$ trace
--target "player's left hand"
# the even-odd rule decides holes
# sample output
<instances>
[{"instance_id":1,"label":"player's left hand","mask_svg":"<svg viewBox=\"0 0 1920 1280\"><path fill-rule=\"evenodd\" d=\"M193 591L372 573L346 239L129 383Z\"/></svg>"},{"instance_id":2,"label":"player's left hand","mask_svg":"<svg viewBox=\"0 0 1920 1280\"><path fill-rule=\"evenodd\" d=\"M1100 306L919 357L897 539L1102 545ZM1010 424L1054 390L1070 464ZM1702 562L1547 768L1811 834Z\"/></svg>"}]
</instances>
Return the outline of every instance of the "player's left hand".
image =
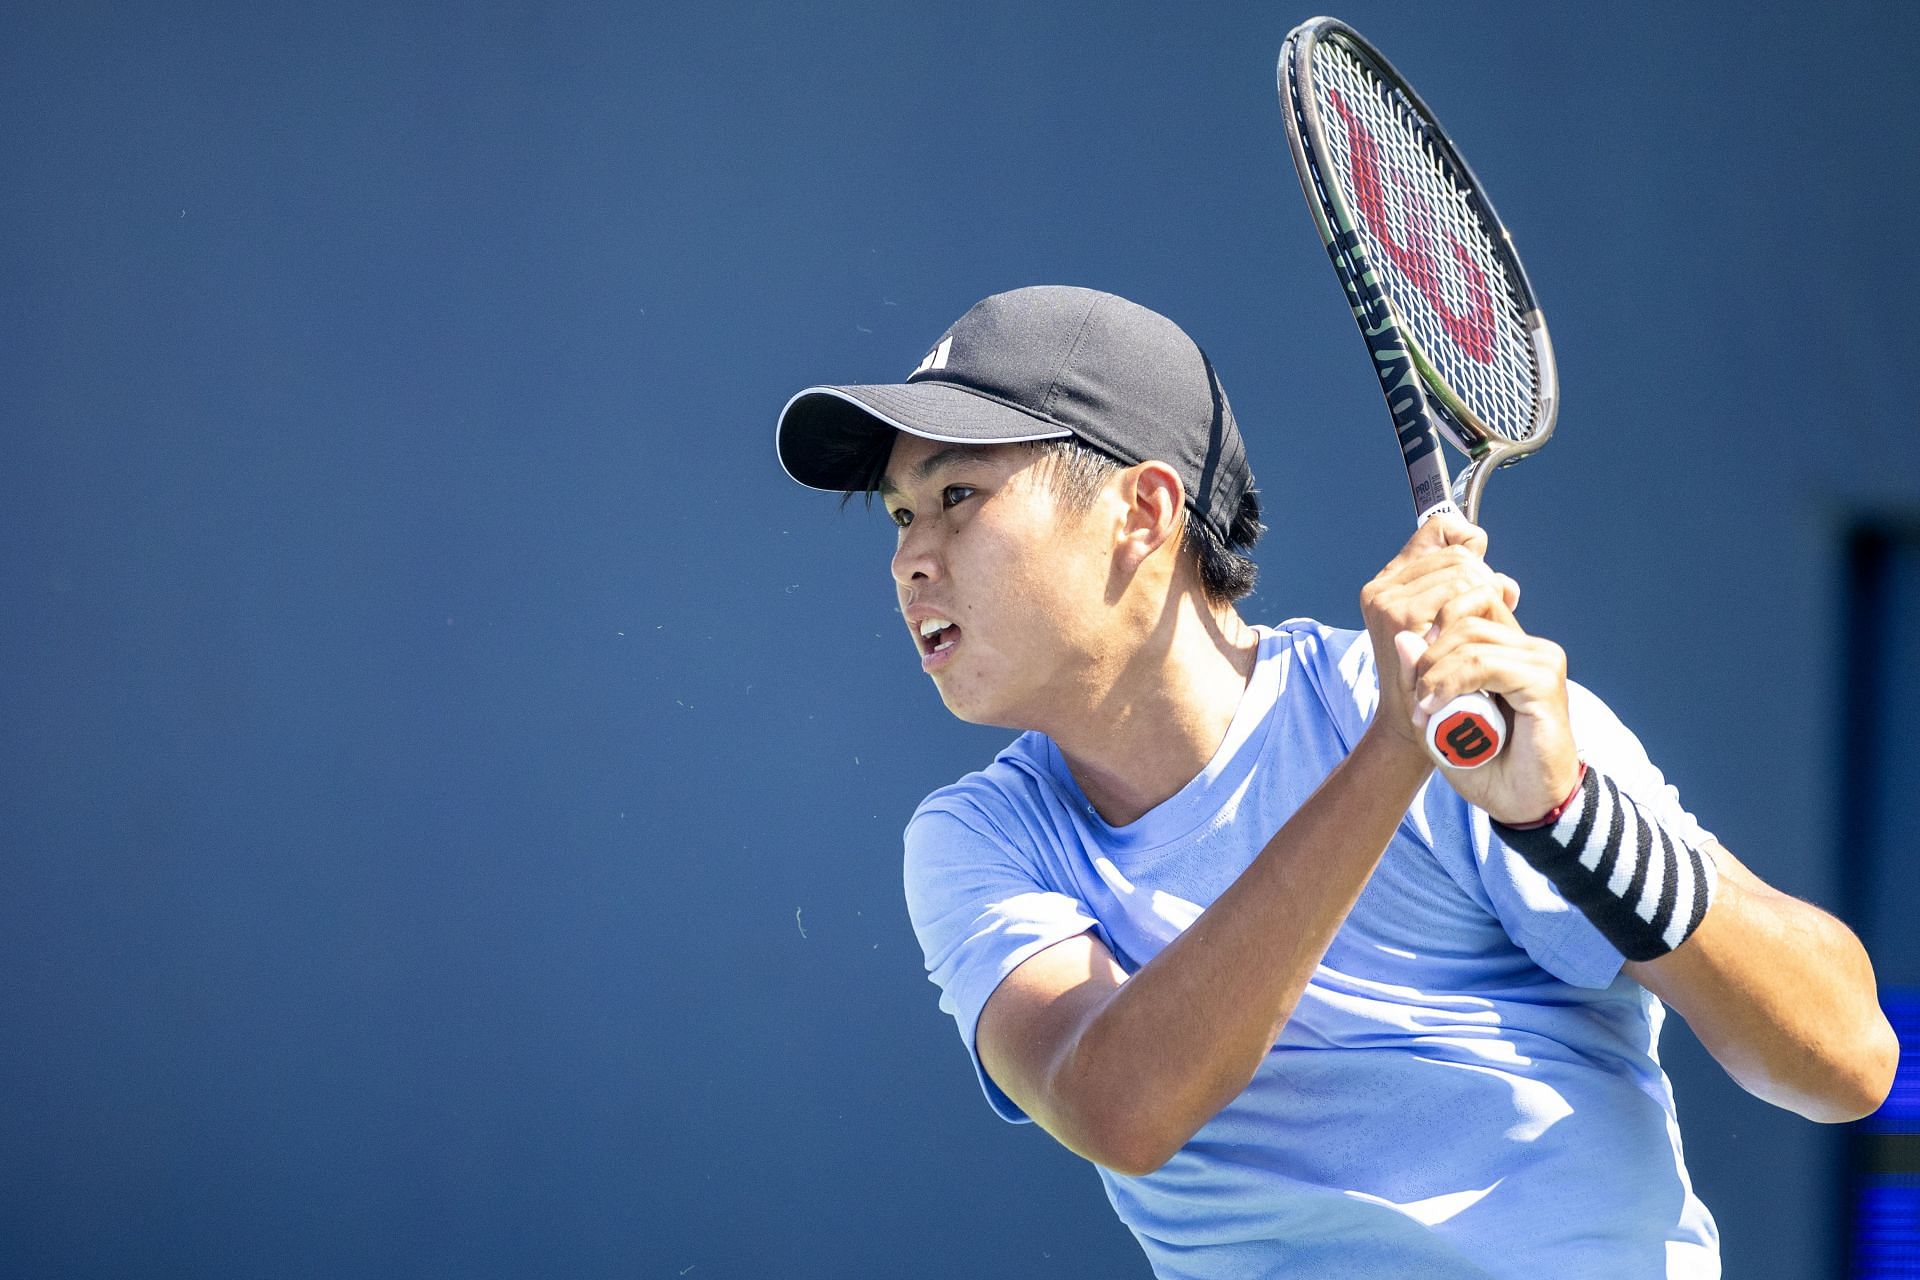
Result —
<instances>
[{"instance_id":1,"label":"player's left hand","mask_svg":"<svg viewBox=\"0 0 1920 1280\"><path fill-rule=\"evenodd\" d=\"M1565 652L1551 641L1526 634L1513 614L1508 592L1492 584L1459 593L1443 606L1425 636L1406 630L1395 637L1398 665L1417 729L1424 733L1427 719L1455 696L1479 689L1505 702L1511 723L1508 740L1499 757L1475 770L1440 768L1457 793L1501 821L1518 824L1535 822L1565 800L1578 781L1579 760L1569 721Z\"/></svg>"}]
</instances>

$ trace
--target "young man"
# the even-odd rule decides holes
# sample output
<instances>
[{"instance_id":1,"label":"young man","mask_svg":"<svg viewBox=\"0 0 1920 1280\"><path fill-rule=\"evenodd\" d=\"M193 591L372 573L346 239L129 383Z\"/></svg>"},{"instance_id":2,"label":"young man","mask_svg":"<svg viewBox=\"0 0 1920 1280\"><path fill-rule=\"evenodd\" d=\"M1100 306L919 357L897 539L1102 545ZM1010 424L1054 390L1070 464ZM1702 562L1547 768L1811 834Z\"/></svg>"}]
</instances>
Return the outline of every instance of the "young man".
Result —
<instances>
[{"instance_id":1,"label":"young man","mask_svg":"<svg viewBox=\"0 0 1920 1280\"><path fill-rule=\"evenodd\" d=\"M988 767L928 796L906 828L906 886L912 921L995 1111L1035 1122L1099 1167L1112 1201L1162 1277L1717 1277L1716 1227L1689 1185L1656 1038L1670 1004L1745 1089L1818 1121L1850 1120L1876 1108L1890 1087L1897 1052L1863 950L1842 924L1762 883L1686 813L1632 735L1590 694L1566 681L1563 652L1518 626L1515 583L1486 566L1482 531L1452 517L1431 519L1361 593L1364 634L1302 621L1251 627L1232 604L1249 589L1258 509L1241 438L1210 362L1173 323L1128 301L1087 290L1042 286L989 297L956 322L902 386L809 387L786 406L777 429L780 458L792 477L817 489L878 492L899 531L892 568L904 621L945 703L960 718L1023 731ZM1476 688L1504 699L1513 725L1503 754L1476 771L1436 770L1420 733L1430 711Z\"/></svg>"}]
</instances>

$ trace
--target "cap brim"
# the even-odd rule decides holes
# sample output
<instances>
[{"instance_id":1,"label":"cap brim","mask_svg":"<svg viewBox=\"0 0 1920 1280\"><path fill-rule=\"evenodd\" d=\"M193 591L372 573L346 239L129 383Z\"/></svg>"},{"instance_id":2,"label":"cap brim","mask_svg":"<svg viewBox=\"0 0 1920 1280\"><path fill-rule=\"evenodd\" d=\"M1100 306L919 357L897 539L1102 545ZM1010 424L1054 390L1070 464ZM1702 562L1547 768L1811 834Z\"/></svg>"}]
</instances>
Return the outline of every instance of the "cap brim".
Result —
<instances>
[{"instance_id":1,"label":"cap brim","mask_svg":"<svg viewBox=\"0 0 1920 1280\"><path fill-rule=\"evenodd\" d=\"M875 456L897 430L931 440L969 444L1009 443L1070 437L1072 430L963 387L932 380L898 385L812 386L800 392L784 406L775 429L779 461L792 479L805 486L828 491L862 491L873 486L885 456Z\"/></svg>"}]
</instances>

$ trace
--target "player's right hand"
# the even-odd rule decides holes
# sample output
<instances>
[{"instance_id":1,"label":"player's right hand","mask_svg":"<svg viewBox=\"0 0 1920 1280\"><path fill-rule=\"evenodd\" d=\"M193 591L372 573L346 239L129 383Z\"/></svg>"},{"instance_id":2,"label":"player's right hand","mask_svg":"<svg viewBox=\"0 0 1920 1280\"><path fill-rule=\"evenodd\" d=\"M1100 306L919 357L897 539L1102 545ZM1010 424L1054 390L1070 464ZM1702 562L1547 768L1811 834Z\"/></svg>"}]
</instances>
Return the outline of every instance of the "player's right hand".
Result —
<instances>
[{"instance_id":1,"label":"player's right hand","mask_svg":"<svg viewBox=\"0 0 1920 1280\"><path fill-rule=\"evenodd\" d=\"M1421 525L1393 559L1361 590L1360 601L1378 669L1379 702L1368 733L1388 735L1394 742L1428 759L1427 749L1413 715L1413 663L1426 645L1398 641L1402 633L1422 642L1434 639L1436 621L1450 604L1454 614L1475 604L1510 613L1517 603L1520 589L1513 579L1493 571L1483 560L1488 542L1485 532L1458 515L1438 514Z\"/></svg>"}]
</instances>

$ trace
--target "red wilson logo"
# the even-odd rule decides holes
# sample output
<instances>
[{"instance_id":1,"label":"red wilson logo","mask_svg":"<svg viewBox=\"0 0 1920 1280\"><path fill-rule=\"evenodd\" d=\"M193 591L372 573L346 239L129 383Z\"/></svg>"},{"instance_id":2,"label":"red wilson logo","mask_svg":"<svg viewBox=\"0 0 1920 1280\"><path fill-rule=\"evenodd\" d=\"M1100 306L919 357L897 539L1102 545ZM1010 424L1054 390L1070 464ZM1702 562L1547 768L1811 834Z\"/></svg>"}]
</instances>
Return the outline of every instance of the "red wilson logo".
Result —
<instances>
[{"instance_id":1,"label":"red wilson logo","mask_svg":"<svg viewBox=\"0 0 1920 1280\"><path fill-rule=\"evenodd\" d=\"M1468 766L1477 762L1497 745L1486 724L1481 718L1467 711L1459 711L1442 723L1436 733L1436 746L1448 763L1457 767Z\"/></svg>"},{"instance_id":2,"label":"red wilson logo","mask_svg":"<svg viewBox=\"0 0 1920 1280\"><path fill-rule=\"evenodd\" d=\"M1352 180L1361 213L1375 240L1433 307L1447 332L1472 359L1484 364L1492 363L1495 337L1491 295L1484 272L1450 231L1443 231L1452 257L1468 288L1466 314L1453 312L1441 288L1440 265L1435 255L1432 233L1439 222L1426 198L1383 156L1379 144L1335 89L1330 101L1344 123L1352 171ZM1388 199L1403 216L1406 244L1396 240L1388 216Z\"/></svg>"}]
</instances>

